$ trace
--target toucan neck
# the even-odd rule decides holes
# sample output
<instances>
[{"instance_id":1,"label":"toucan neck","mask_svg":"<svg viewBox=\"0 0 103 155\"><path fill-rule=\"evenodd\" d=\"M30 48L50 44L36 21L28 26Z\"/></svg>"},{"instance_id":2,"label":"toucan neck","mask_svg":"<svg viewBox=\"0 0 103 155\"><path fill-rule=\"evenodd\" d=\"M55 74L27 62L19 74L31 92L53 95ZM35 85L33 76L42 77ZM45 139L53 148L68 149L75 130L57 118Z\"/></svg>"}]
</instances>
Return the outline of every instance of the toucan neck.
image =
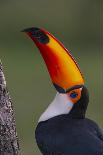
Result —
<instances>
[{"instance_id":1,"label":"toucan neck","mask_svg":"<svg viewBox=\"0 0 103 155\"><path fill-rule=\"evenodd\" d=\"M85 109L81 109L80 105L78 104L80 103L78 103L74 105L68 116L71 118L76 119L84 119L85 117L86 112Z\"/></svg>"}]
</instances>

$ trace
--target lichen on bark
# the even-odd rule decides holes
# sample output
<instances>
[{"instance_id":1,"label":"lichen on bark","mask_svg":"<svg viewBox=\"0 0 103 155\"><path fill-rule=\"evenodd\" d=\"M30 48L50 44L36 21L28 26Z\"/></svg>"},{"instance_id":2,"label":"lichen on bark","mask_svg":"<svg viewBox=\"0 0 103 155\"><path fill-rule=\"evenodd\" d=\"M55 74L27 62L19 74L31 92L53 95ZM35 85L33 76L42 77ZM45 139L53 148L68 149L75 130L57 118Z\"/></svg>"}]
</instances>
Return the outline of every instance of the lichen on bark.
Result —
<instances>
[{"instance_id":1,"label":"lichen on bark","mask_svg":"<svg viewBox=\"0 0 103 155\"><path fill-rule=\"evenodd\" d=\"M14 116L13 110L12 103L9 93L6 86L6 82L3 71L2 64L0 61L0 155L20 155L18 139L16 130L16 126Z\"/></svg>"}]
</instances>

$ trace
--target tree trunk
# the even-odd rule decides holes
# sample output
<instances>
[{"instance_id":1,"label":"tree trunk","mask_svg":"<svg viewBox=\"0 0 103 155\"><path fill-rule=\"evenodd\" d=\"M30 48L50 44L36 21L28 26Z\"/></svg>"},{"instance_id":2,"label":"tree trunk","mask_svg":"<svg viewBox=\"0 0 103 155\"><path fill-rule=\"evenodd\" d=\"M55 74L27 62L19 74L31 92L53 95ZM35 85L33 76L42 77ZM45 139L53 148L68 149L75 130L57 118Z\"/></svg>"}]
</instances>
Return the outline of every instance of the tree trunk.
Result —
<instances>
[{"instance_id":1,"label":"tree trunk","mask_svg":"<svg viewBox=\"0 0 103 155\"><path fill-rule=\"evenodd\" d=\"M8 91L6 87L6 83L2 68L2 65L0 61L0 155L20 155L19 148L18 139L17 135L15 122L13 110L12 105L11 99Z\"/></svg>"}]
</instances>

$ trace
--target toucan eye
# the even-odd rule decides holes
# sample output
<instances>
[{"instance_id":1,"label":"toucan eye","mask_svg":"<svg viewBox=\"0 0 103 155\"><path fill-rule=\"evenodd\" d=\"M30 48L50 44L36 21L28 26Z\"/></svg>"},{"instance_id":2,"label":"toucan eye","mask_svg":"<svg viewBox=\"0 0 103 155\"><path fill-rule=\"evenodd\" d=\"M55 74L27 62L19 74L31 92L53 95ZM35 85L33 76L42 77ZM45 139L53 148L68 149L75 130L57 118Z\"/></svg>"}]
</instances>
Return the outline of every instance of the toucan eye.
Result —
<instances>
[{"instance_id":1,"label":"toucan eye","mask_svg":"<svg viewBox=\"0 0 103 155\"><path fill-rule=\"evenodd\" d=\"M68 93L69 97L69 99L73 102L71 103L76 103L80 100L81 96L81 94L82 88L78 88L80 89L74 89Z\"/></svg>"},{"instance_id":2,"label":"toucan eye","mask_svg":"<svg viewBox=\"0 0 103 155\"><path fill-rule=\"evenodd\" d=\"M78 96L78 93L74 91L70 93L70 97L74 99L75 98Z\"/></svg>"}]
</instances>

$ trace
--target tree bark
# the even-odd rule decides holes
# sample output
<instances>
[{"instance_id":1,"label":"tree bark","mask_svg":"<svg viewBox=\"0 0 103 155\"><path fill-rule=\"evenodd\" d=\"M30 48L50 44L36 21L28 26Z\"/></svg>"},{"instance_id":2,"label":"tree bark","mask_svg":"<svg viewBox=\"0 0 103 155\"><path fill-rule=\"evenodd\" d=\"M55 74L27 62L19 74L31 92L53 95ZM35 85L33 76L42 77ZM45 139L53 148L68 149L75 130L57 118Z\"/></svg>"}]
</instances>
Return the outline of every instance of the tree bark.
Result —
<instances>
[{"instance_id":1,"label":"tree bark","mask_svg":"<svg viewBox=\"0 0 103 155\"><path fill-rule=\"evenodd\" d=\"M11 99L8 91L6 87L6 83L5 78L4 76L1 61L0 63L0 155L20 155L19 148L18 139L17 135L15 122L13 110L12 105Z\"/></svg>"}]
</instances>

